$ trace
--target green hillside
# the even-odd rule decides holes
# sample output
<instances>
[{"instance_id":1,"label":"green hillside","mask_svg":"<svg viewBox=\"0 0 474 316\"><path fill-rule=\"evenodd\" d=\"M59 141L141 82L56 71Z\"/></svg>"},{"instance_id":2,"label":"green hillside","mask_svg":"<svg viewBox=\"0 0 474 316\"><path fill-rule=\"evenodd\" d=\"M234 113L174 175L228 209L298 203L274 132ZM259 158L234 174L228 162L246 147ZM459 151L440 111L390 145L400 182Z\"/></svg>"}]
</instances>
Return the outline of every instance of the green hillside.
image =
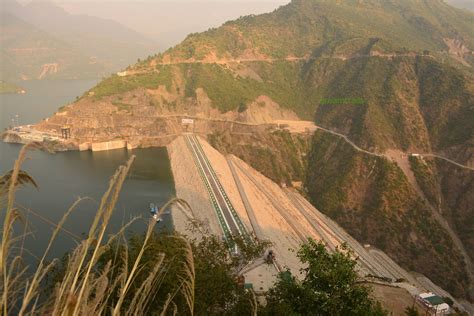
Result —
<instances>
[{"instance_id":1,"label":"green hillside","mask_svg":"<svg viewBox=\"0 0 474 316\"><path fill-rule=\"evenodd\" d=\"M144 87L152 89L164 84L171 91L173 86L182 90L178 101L185 104L195 97L196 88L203 88L211 100L213 106L224 112L238 109L241 104L248 104L261 95L268 96L282 107L293 110L303 119L315 119L318 124L336 129L348 134L360 145L381 150L389 148L417 151L429 151L431 146L440 149L465 143L472 135L469 130L472 126L470 119L474 114L471 106L474 96L470 88L474 81L468 74L454 67L442 63L431 57L398 57L390 59L380 57L340 60L320 59L308 62L301 61L249 62L240 67L259 75L260 81L236 75L236 71L216 64L185 64L156 66L158 70L125 77L112 76L92 90L95 98L107 97ZM335 99L339 98L364 99L364 104L320 104L322 99ZM184 83L178 87L177 78L184 78ZM449 116L439 115L449 110Z\"/></svg>"},{"instance_id":2,"label":"green hillside","mask_svg":"<svg viewBox=\"0 0 474 316\"><path fill-rule=\"evenodd\" d=\"M179 94L178 103L189 103L198 88L203 88L212 101L212 106L224 112L238 109L241 104L248 104L260 95L268 96L282 107L295 111L303 119L314 119L320 124L350 134L357 143L370 148L384 149L394 147L406 150L444 149L449 145L465 143L470 137L468 117L473 115L472 110L474 78L472 53L464 55L462 63L449 54L445 39L456 39L471 51L474 46L474 14L451 7L441 1L422 0L384 1L343 1L306 0L295 1L268 14L244 17L203 33L189 35L182 43L164 53L148 59L128 68L131 75L124 77L113 76L100 84L93 90L96 99L144 87L151 89L163 85ZM320 106L320 100L330 98L365 99L365 104L327 104ZM452 109L447 117L442 115L448 108Z\"/></svg>"},{"instance_id":3,"label":"green hillside","mask_svg":"<svg viewBox=\"0 0 474 316\"><path fill-rule=\"evenodd\" d=\"M439 0L345 0L341 1L325 0L294 0L288 5L268 14L243 17L237 20L225 23L222 27L198 34L191 34L183 42L167 52L173 57L200 59L212 52L219 56L240 56L247 50L273 57L300 56L310 55L315 56L342 54L364 53L371 49L388 52L401 51L442 51L446 49L444 38L458 38L463 40L470 49L474 46L473 33L472 14L452 7Z\"/></svg>"},{"instance_id":4,"label":"green hillside","mask_svg":"<svg viewBox=\"0 0 474 316\"><path fill-rule=\"evenodd\" d=\"M317 133L314 138L308 166L305 185L312 202L338 222L360 241L372 244L383 250L407 269L423 273L454 295L461 297L469 293L469 280L461 255L454 245L450 237L431 215L427 205L421 200L397 166L385 159L374 157L368 159L365 155L354 151L350 146L336 137Z\"/></svg>"},{"instance_id":5,"label":"green hillside","mask_svg":"<svg viewBox=\"0 0 474 316\"><path fill-rule=\"evenodd\" d=\"M182 43L162 54L156 55L127 68L125 74L111 76L83 95L79 104L127 104L127 109L133 116L133 103L153 107L164 107L173 111L199 111L198 106L207 102L221 113L242 113L260 96L266 96L282 108L292 111L302 119L313 120L319 125L344 134L361 148L380 153L392 148L405 152L440 153L465 165L472 163L474 136L474 54L474 14L450 6L439 0L295 0L271 13L244 17L202 33L189 35ZM315 206L337 220L353 235L384 250L407 269L424 273L459 297L468 297L473 284L461 253L446 230L437 223L430 212L438 208L434 201L442 201L442 214L470 252L472 248L474 225L469 203L472 190L473 172L448 168L442 165L432 170L432 180L412 166L424 198L397 166L388 160L359 153L329 134L317 133L311 141L291 139L284 135L274 135L257 139L213 134L209 140L222 151L236 154L273 179L286 182L304 181L304 190ZM437 183L440 189L432 187Z\"/></svg>"}]
</instances>

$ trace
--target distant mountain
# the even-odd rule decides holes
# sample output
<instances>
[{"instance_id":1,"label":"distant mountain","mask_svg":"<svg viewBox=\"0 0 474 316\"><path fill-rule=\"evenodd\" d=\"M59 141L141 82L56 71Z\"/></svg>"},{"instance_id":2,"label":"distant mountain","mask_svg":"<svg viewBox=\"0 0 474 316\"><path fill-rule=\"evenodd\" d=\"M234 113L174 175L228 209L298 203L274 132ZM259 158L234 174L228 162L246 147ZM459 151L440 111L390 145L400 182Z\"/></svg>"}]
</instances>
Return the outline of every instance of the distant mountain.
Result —
<instances>
[{"instance_id":1,"label":"distant mountain","mask_svg":"<svg viewBox=\"0 0 474 316\"><path fill-rule=\"evenodd\" d=\"M113 137L139 136L144 130L140 114L147 118L177 113L250 122L259 115L262 123L286 111L287 116L316 121L318 125L347 136L361 151L333 134L317 131L309 141L278 133L264 136L209 133L212 143L220 149L238 155L275 180L289 184L299 182L315 206L336 220L361 241L381 248L406 268L423 273L458 297L474 297L472 261L474 257L474 176L472 170L427 157L420 160L406 158L411 153L437 153L471 167L474 159L474 23L474 14L452 7L440 0L294 0L271 13L244 17L202 33L191 34L181 43L165 52L128 67L124 73L105 79L57 117L57 121L77 122L77 134L107 137L114 130ZM96 121L86 127L81 119L86 113ZM111 121L108 112L113 110L118 119ZM42 128L54 128L51 118ZM299 155L302 144L308 144L306 151Z\"/></svg>"},{"instance_id":2,"label":"distant mountain","mask_svg":"<svg viewBox=\"0 0 474 316\"><path fill-rule=\"evenodd\" d=\"M244 1L186 1L184 6L182 1L113 1L113 5L108 1L61 1L60 5L69 12L76 13L90 14L95 16L114 20L128 26L149 37L157 40L165 49L175 45L183 40L189 33L205 31L211 27L220 25L226 21L252 13L263 13L268 12L289 1L281 0L264 1L260 0L248 0Z\"/></svg>"},{"instance_id":3,"label":"distant mountain","mask_svg":"<svg viewBox=\"0 0 474 316\"><path fill-rule=\"evenodd\" d=\"M100 74L106 74L106 67L97 63L96 61L86 55L79 52L70 45L8 13L2 11L0 24L2 29L0 37L1 50L0 55L1 61L0 72L2 80L16 81L33 79L54 78L97 77Z\"/></svg>"},{"instance_id":4,"label":"distant mountain","mask_svg":"<svg viewBox=\"0 0 474 316\"><path fill-rule=\"evenodd\" d=\"M470 0L446 0L447 3L453 6L464 9L467 9L471 11L474 11L474 1Z\"/></svg>"},{"instance_id":5,"label":"distant mountain","mask_svg":"<svg viewBox=\"0 0 474 316\"><path fill-rule=\"evenodd\" d=\"M29 35L41 33L42 38L55 39L63 48L67 48L70 54L74 55L74 61L71 61L71 56L61 56L57 47L52 48L59 53L52 55L48 63L34 65L36 70L25 75L29 78L34 78L39 70L46 64L60 64L56 76L69 77L97 77L117 71L123 67L152 52L157 50L157 45L138 33L116 22L84 15L72 15L51 2L43 1L32 1L24 7L13 0L6 0L1 9L3 24L23 40L23 48L37 45L32 37L30 43L27 42ZM7 42L2 47L11 53L17 48L6 46L13 42ZM62 71L68 67L76 67L76 71ZM19 20L24 22L21 26ZM25 25L29 25L29 31ZM19 60L22 56L17 56Z\"/></svg>"}]
</instances>

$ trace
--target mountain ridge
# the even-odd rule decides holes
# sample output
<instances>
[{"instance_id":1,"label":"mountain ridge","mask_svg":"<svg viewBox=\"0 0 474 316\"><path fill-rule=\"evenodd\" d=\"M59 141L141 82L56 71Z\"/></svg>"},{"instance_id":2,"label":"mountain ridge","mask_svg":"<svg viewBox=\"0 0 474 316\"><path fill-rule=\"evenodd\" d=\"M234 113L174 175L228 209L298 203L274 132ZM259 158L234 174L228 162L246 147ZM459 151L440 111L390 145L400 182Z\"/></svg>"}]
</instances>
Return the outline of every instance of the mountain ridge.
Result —
<instances>
[{"instance_id":1,"label":"mountain ridge","mask_svg":"<svg viewBox=\"0 0 474 316\"><path fill-rule=\"evenodd\" d=\"M74 50L71 46L57 38L27 23L15 16L2 11L2 36L1 41L2 45L1 56L2 60L1 75L3 80L15 81L33 79L38 79L46 74L50 77L60 76L73 77L78 74L85 76L93 77L105 71L104 67L96 64L91 64L91 59L85 55ZM58 75L57 63L61 64ZM83 65L81 69L78 68L79 65ZM49 65L54 66L49 70Z\"/></svg>"},{"instance_id":2,"label":"mountain ridge","mask_svg":"<svg viewBox=\"0 0 474 316\"><path fill-rule=\"evenodd\" d=\"M314 121L319 125L344 135L359 147L371 152L400 151L406 161L411 153L437 152L468 166L474 161L474 124L470 118L474 116L473 25L469 24L474 14L450 7L442 1L414 0L391 1L371 0L297 0L268 14L244 17L207 32L189 35L183 42L163 53L147 58L106 79L87 92L76 102L61 109L55 116L36 125L42 131L57 131L60 125L67 121L78 141L103 141L120 138L139 146L149 146L151 138L164 136L158 131L174 131L177 116L245 123L260 113L272 113L260 121L263 125L276 119L276 112ZM466 258L432 212L439 212L466 247L468 255L474 253L472 238L474 212L470 209L474 178L472 171L445 164L432 157L422 157L411 165L416 181L428 199L424 200L397 163L384 157L368 157L331 134L318 131L308 141L283 133L267 133L260 139L224 131L222 127L205 131L216 147L250 162L253 167L277 181L291 185L298 182L316 207L336 220L360 241L371 243L385 251L406 268L424 273L458 297L473 298L474 284L466 265ZM290 148L299 148L289 159L284 159ZM278 150L282 146L281 152L272 154L268 149ZM421 168L417 163L430 168Z\"/></svg>"},{"instance_id":3,"label":"mountain ridge","mask_svg":"<svg viewBox=\"0 0 474 316\"><path fill-rule=\"evenodd\" d=\"M198 58L206 55L208 37L214 38L214 51L218 54L223 51L235 54L246 50L248 41L250 48L257 47L262 54L278 57L293 55L301 57L305 55L312 56L328 52L333 54L339 41L355 40L362 39L360 43L350 44L355 47L338 47L344 51L353 52L362 49L372 48L410 51L437 50L447 49L443 38L456 37L467 42L467 46L473 48L472 33L474 28L470 22L470 14L447 5L442 1L413 1L409 0L397 1L316 1L294 1L270 13L257 16L249 16L225 23L220 28L197 34L191 34L181 43L168 52L184 56L189 53ZM266 39L258 34L265 28L270 28L273 36ZM388 42L374 43L372 39L392 39ZM253 31L252 26L258 24L258 30ZM436 10L442 10L443 14L435 14ZM242 34L247 41L242 42ZM365 18L370 15L371 19L367 21ZM390 15L385 14L390 9ZM293 33L299 36L293 37ZM194 47L194 51L188 51Z\"/></svg>"},{"instance_id":4,"label":"mountain ridge","mask_svg":"<svg viewBox=\"0 0 474 316\"><path fill-rule=\"evenodd\" d=\"M77 77L90 78L95 78L107 75L118 70L139 58L156 50L157 45L138 33L112 20L107 20L85 15L72 15L52 2L34 1L23 6L13 0L2 3L1 13L4 26L14 31L16 36L23 36L24 40L21 46L34 45L35 41L26 42L28 34L41 33L40 37L36 39L37 42L49 38L61 43L66 49L76 56L75 59L67 55L57 55L46 63L36 65L36 69L24 74L23 78L41 78L45 75L50 78L58 77L73 78ZM15 48L14 43L3 42L3 59L28 58L20 56L15 56ZM3 76L8 76L12 79L18 81L22 76L15 75L15 71L21 73L21 64L28 64L28 59L8 67L14 70L8 70ZM30 26L30 32L20 27L13 29L19 22L11 24L11 15ZM57 64L53 72L42 69L44 65ZM73 70L63 70L71 66Z\"/></svg>"}]
</instances>

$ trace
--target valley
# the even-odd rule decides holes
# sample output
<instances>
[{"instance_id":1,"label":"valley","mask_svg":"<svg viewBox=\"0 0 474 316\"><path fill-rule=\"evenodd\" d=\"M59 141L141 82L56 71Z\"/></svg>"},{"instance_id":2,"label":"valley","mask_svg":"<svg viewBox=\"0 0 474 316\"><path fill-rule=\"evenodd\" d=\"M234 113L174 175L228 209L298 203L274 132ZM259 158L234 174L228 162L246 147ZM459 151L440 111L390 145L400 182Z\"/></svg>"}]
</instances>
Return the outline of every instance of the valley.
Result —
<instances>
[{"instance_id":1,"label":"valley","mask_svg":"<svg viewBox=\"0 0 474 316\"><path fill-rule=\"evenodd\" d=\"M277 273L283 269L298 271L302 265L294 260L293 251L308 238L324 241L329 249L333 250L346 242L358 258L358 271L362 278L370 283L387 285L414 295L428 291L441 291L430 281L425 281L422 276L407 272L381 251L370 245L362 245L332 220L317 210L296 189L281 187L233 155L224 156L213 148L203 139L192 134L184 134L169 144L168 149L177 190L177 196L187 201L192 206L188 209L181 206L173 210L173 216L176 229L193 238L200 238L199 228L223 238L229 238L231 234L250 234L259 240L272 242L271 249L275 256L274 268L265 266L263 261L242 269L247 282L253 283L257 293L264 294L273 283ZM234 214L222 212L228 209L227 203ZM212 173L214 180L209 180ZM236 227L232 222L239 223Z\"/></svg>"},{"instance_id":2,"label":"valley","mask_svg":"<svg viewBox=\"0 0 474 316\"><path fill-rule=\"evenodd\" d=\"M428 290L453 299L459 307L471 311L474 298L474 222L474 120L474 35L473 14L437 0L378 0L364 1L294 0L270 13L243 17L204 32L191 34L174 47L141 60L106 78L49 117L30 125L12 127L1 136L5 142L22 143L36 141L55 151L101 151L155 147L167 147L176 186L176 195L190 204L173 212L176 229L199 239L199 231L188 229L197 223L213 234L229 240L232 234L270 241L276 256L275 265L262 265L262 257L247 268L245 275L263 292L271 286L276 274L286 267L295 272L302 266L292 251L308 238L324 241L331 252L344 243L348 244L358 258L357 271L366 281L400 289L412 295ZM62 69L46 62L41 75L48 76Z\"/></svg>"}]
</instances>

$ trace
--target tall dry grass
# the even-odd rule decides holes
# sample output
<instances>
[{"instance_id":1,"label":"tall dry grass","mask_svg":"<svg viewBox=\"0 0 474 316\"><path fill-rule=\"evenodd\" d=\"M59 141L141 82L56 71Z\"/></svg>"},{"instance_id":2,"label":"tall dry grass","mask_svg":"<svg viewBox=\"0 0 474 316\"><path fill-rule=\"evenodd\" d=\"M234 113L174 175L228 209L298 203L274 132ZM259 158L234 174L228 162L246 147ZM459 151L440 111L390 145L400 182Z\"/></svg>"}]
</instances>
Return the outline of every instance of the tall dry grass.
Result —
<instances>
[{"instance_id":1,"label":"tall dry grass","mask_svg":"<svg viewBox=\"0 0 474 316\"><path fill-rule=\"evenodd\" d=\"M114 235L106 238L105 233L124 182L134 161L134 156L124 165L118 168L110 180L108 189L103 196L86 238L80 241L75 249L70 250L67 266L60 279L55 285L53 293L43 293L42 285L48 272L58 263L57 259L47 264L46 259L51 247L69 216L84 199L79 199L66 211L60 222L56 225L48 244L32 273L26 274L27 268L22 265L21 250L18 255L14 250L17 245L20 249L22 236L14 236L12 232L13 226L17 221L26 221L20 210L15 207L15 195L19 186L28 183L35 185L34 180L20 169L26 157L27 151L38 147L38 145L26 145L22 149L12 171L0 179L0 208L4 213L0 254L1 294L0 307L3 315L15 314L24 315L46 314L55 315L99 315L103 314L122 315L141 315L145 313L145 307L151 303L152 295L160 285L159 275L163 273L164 254L158 254L156 263L138 289L131 293L130 288L137 274L142 272L142 257L156 224L154 219L150 218L144 240L139 253L132 265L123 267L117 277L113 279L108 278L113 267L111 260L101 269L97 269L97 264L100 257L116 240L122 237L130 222ZM172 299L180 292L186 300L187 310L179 312L194 315L194 288L195 276L193 256L191 245L186 241L184 250L186 254L181 275L176 276L180 283L173 293L169 293L162 309L162 315L178 312L178 308ZM159 216L174 203L187 204L179 199L172 199L159 210ZM125 257L129 253L125 245ZM118 298L110 299L118 292Z\"/></svg>"}]
</instances>

